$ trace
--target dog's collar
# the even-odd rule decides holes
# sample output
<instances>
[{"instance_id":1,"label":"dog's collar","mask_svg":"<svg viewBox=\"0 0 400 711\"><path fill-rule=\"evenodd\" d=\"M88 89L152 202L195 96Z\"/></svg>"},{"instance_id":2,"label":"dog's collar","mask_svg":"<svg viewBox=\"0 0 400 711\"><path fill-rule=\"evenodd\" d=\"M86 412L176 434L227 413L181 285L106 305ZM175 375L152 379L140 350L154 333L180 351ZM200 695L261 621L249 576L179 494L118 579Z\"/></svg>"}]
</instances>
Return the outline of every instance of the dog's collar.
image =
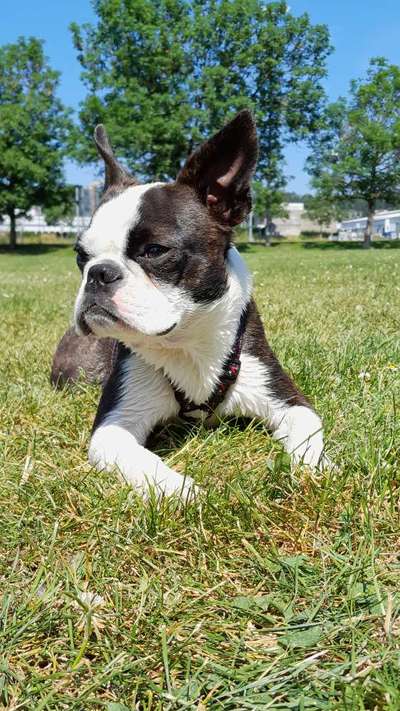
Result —
<instances>
[{"instance_id":1,"label":"dog's collar","mask_svg":"<svg viewBox=\"0 0 400 711\"><path fill-rule=\"evenodd\" d=\"M217 383L209 398L205 402L198 404L187 398L183 390L178 388L170 381L176 400L180 407L179 416L184 419L191 419L191 414L200 410L206 413L206 418L211 416L224 399L230 386L235 383L239 374L241 365L240 359L249 310L249 305L242 313L232 348L228 356L223 365L222 370Z\"/></svg>"}]
</instances>

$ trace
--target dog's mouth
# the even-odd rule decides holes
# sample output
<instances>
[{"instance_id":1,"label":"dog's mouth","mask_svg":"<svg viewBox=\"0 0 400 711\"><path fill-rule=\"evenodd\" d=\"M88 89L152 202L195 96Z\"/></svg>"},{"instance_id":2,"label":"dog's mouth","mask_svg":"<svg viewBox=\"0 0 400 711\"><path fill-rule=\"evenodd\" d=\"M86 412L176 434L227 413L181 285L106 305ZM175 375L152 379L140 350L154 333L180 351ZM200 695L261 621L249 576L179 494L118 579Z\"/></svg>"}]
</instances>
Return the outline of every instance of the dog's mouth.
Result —
<instances>
[{"instance_id":1,"label":"dog's mouth","mask_svg":"<svg viewBox=\"0 0 400 711\"><path fill-rule=\"evenodd\" d=\"M176 322L169 327L162 331L155 334L157 336L164 336L170 333L174 330L177 325L177 322Z\"/></svg>"},{"instance_id":2,"label":"dog's mouth","mask_svg":"<svg viewBox=\"0 0 400 711\"><path fill-rule=\"evenodd\" d=\"M92 303L83 309L80 316L80 325L82 330L87 335L94 332L95 329L100 327L103 330L112 326L118 325L118 327L125 329L134 330L118 315L111 309L96 303ZM177 325L177 321L167 328L154 334L156 336L165 336L172 332Z\"/></svg>"},{"instance_id":3,"label":"dog's mouth","mask_svg":"<svg viewBox=\"0 0 400 711\"><path fill-rule=\"evenodd\" d=\"M93 332L93 327L99 326L102 328L115 324L123 325L122 320L118 317L116 313L104 306L96 303L92 303L82 310L80 317L80 324L82 329L88 334Z\"/></svg>"}]
</instances>

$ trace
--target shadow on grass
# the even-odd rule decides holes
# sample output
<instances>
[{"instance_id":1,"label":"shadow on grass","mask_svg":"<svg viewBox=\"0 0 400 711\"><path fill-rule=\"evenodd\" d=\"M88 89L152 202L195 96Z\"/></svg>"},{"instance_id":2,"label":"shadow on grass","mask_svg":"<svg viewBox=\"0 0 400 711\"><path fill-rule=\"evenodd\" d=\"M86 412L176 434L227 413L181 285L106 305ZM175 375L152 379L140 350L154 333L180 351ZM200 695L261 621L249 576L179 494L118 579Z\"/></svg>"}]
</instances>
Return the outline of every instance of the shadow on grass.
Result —
<instances>
[{"instance_id":1,"label":"shadow on grass","mask_svg":"<svg viewBox=\"0 0 400 711\"><path fill-rule=\"evenodd\" d=\"M319 242L303 241L298 243L304 248L307 249L319 249L323 251L361 250L364 250L363 243L361 242ZM400 249L400 240L387 240L383 241L377 241L373 242L371 248L372 250L381 249Z\"/></svg>"},{"instance_id":2,"label":"shadow on grass","mask_svg":"<svg viewBox=\"0 0 400 711\"><path fill-rule=\"evenodd\" d=\"M339 251L348 250L359 251L364 249L362 242L329 242L325 240L307 240L301 239L297 241L288 241L283 239L279 241L274 241L268 246L273 248L285 245L286 246L300 247L304 249L311 249L325 251ZM258 247L265 247L267 252L267 246L264 242L258 241L250 243L236 243L235 245L240 253L252 253L259 252ZM400 239L395 240L382 240L373 242L371 250L382 249L400 249Z\"/></svg>"},{"instance_id":3,"label":"shadow on grass","mask_svg":"<svg viewBox=\"0 0 400 711\"><path fill-rule=\"evenodd\" d=\"M267 250L271 247L276 247L280 246L285 243L284 241L278 242L273 242L268 245L262 241L256 241L258 242L246 243L235 243L235 246L239 252L244 253L251 253L255 249L253 248L263 247Z\"/></svg>"},{"instance_id":4,"label":"shadow on grass","mask_svg":"<svg viewBox=\"0 0 400 711\"><path fill-rule=\"evenodd\" d=\"M48 243L50 244L26 244L18 245L14 250L8 245L0 244L0 254L4 254L24 256L44 255L56 251L64 250L71 247L71 244Z\"/></svg>"},{"instance_id":5,"label":"shadow on grass","mask_svg":"<svg viewBox=\"0 0 400 711\"><path fill-rule=\"evenodd\" d=\"M149 437L146 443L146 447L163 457L168 456L183 447L185 443L194 437L202 426L202 424L196 421L192 422L188 421L176 420L164 425L161 425L154 430ZM245 431L248 427L255 428L261 428L264 433L266 431L265 424L261 422L252 422L250 418L240 417L226 417L210 428L214 430L221 426L230 429L235 429L241 431Z\"/></svg>"}]
</instances>

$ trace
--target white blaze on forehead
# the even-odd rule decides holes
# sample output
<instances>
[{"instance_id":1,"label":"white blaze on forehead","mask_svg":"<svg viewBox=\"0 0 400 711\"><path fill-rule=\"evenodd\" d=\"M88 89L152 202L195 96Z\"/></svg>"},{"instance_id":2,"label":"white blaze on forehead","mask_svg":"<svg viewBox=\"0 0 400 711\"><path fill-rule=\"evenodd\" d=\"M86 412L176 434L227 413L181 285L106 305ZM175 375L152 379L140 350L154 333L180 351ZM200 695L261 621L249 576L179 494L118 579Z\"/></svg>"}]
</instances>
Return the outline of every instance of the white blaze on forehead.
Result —
<instances>
[{"instance_id":1,"label":"white blaze on forehead","mask_svg":"<svg viewBox=\"0 0 400 711\"><path fill-rule=\"evenodd\" d=\"M99 207L94 215L90 226L81 239L81 243L91 257L106 253L120 254L124 252L129 231L138 221L140 217L140 206L143 196L150 188L162 185L164 183L150 183L142 185L128 187L122 192Z\"/></svg>"}]
</instances>

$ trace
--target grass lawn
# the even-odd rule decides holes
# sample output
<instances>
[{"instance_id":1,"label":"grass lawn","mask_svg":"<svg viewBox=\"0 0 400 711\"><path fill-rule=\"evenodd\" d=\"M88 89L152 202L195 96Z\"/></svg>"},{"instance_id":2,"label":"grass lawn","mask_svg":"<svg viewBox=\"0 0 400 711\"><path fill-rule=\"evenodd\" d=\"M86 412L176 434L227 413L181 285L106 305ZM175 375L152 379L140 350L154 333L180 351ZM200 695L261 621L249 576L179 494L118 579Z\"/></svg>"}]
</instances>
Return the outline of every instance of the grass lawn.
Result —
<instances>
[{"instance_id":1,"label":"grass lawn","mask_svg":"<svg viewBox=\"0 0 400 711\"><path fill-rule=\"evenodd\" d=\"M105 709L109 711L179 709L400 709L400 549L399 545L400 441L400 342L399 338L400 250L383 248L366 251L338 245L285 244L267 248L243 245L243 253L255 276L257 298L272 346L302 389L312 398L325 423L328 451L338 469L320 475L300 468L291 473L287 459L257 423L223 423L214 432L175 425L158 432L152 445L176 467L187 471L204 490L197 502L185 508L172 500L145 503L113 475L93 473L86 461L88 439L98 397L97 388L82 386L75 391L54 392L48 383L52 352L69 321L79 277L70 247L26 246L14 254L0 252L0 583L0 709Z\"/></svg>"}]
</instances>

